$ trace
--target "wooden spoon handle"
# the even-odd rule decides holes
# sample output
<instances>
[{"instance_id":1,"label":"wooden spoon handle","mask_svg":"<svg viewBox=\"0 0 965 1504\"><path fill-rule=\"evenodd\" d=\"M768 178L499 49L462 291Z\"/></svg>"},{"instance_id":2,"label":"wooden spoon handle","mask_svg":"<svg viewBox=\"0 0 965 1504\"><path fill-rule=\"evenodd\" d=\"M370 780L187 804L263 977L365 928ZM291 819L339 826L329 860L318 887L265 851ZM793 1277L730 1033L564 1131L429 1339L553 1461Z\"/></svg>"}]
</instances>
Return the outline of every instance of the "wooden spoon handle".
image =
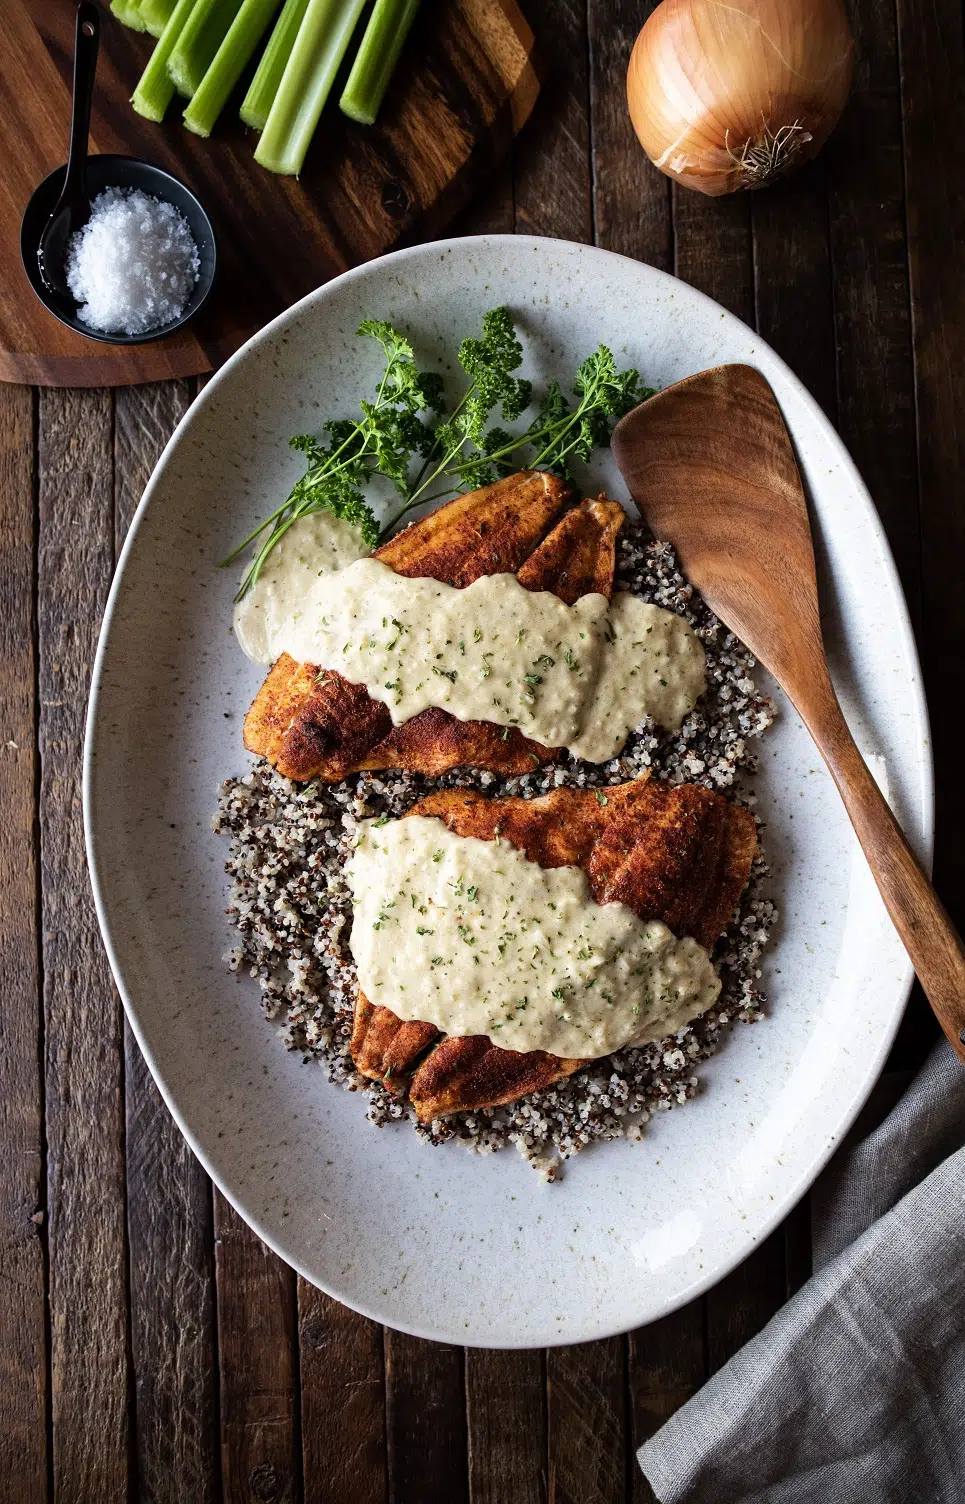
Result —
<instances>
[{"instance_id":1,"label":"wooden spoon handle","mask_svg":"<svg viewBox=\"0 0 965 1504\"><path fill-rule=\"evenodd\" d=\"M965 1062L965 945L914 854L854 741L829 684L830 702L825 698L818 724L804 717L837 785L884 902L909 955L932 1008L956 1053Z\"/></svg>"}]
</instances>

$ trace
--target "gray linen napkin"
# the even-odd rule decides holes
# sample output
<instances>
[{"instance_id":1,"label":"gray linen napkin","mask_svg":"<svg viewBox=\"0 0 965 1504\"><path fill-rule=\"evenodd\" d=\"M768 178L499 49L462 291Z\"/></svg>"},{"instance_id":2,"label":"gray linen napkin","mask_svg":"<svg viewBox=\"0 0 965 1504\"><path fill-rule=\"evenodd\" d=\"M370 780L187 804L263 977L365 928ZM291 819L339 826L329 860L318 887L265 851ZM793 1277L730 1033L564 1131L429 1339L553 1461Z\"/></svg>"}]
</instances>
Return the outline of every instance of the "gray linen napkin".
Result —
<instances>
[{"instance_id":1,"label":"gray linen napkin","mask_svg":"<svg viewBox=\"0 0 965 1504\"><path fill-rule=\"evenodd\" d=\"M639 1462L661 1504L902 1504L964 1504L965 1487L965 1070L943 1039L881 1125L862 1139L852 1135L816 1184L812 1197L815 1274L759 1335L730 1360L638 1453Z\"/></svg>"}]
</instances>

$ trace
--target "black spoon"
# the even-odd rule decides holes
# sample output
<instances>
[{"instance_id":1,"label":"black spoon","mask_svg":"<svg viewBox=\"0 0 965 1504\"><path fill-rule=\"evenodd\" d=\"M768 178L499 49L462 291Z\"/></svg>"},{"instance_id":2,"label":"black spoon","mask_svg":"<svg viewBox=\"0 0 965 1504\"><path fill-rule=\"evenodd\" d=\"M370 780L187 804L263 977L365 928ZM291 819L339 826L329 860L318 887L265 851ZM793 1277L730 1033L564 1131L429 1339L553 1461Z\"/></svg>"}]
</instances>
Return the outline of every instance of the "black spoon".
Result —
<instances>
[{"instance_id":1,"label":"black spoon","mask_svg":"<svg viewBox=\"0 0 965 1504\"><path fill-rule=\"evenodd\" d=\"M68 164L61 194L41 236L37 254L42 280L50 292L74 304L65 278L69 237L85 225L90 217L91 205L86 186L86 174L89 132L100 32L100 12L93 0L80 0L76 14L72 114Z\"/></svg>"},{"instance_id":2,"label":"black spoon","mask_svg":"<svg viewBox=\"0 0 965 1504\"><path fill-rule=\"evenodd\" d=\"M88 141L102 13L93 0L79 0L76 17L72 120L68 164L51 172L30 196L21 225L21 256L26 277L41 302L61 322L88 339L111 344L133 345L164 338L176 331L196 315L211 293L216 271L217 256L214 229L202 204L188 186L161 168L137 158L96 153L88 158ZM128 193L137 190L174 206L188 223L201 259L197 281L179 318L139 334L100 331L87 325L80 319L81 306L70 292L65 278L70 235L83 228L91 216L91 202L109 187Z\"/></svg>"}]
</instances>

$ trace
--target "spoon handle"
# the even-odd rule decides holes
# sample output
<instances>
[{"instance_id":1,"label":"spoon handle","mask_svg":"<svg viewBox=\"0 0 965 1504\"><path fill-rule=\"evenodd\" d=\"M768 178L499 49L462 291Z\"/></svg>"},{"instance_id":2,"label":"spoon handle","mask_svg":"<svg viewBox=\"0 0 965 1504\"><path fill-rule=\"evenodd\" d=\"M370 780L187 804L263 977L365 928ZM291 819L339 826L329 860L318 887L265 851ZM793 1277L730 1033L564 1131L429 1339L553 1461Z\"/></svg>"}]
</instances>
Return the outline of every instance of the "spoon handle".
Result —
<instances>
[{"instance_id":1,"label":"spoon handle","mask_svg":"<svg viewBox=\"0 0 965 1504\"><path fill-rule=\"evenodd\" d=\"M93 0L80 0L76 12L72 116L68 160L64 189L74 185L75 178L83 173L86 162L100 32L100 10Z\"/></svg>"},{"instance_id":2,"label":"spoon handle","mask_svg":"<svg viewBox=\"0 0 965 1504\"><path fill-rule=\"evenodd\" d=\"M965 1062L965 945L915 856L854 741L829 681L817 707L809 714L798 704L839 790L886 907L912 961L928 1001L956 1053Z\"/></svg>"}]
</instances>

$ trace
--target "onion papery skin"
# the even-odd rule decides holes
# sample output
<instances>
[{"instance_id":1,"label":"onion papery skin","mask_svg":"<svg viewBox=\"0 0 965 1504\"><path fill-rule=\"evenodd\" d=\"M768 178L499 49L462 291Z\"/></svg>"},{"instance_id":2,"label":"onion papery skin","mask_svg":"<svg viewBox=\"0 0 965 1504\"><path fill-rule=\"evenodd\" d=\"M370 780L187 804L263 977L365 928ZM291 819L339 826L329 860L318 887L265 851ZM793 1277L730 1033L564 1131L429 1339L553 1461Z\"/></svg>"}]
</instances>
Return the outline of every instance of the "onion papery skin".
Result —
<instances>
[{"instance_id":1,"label":"onion papery skin","mask_svg":"<svg viewBox=\"0 0 965 1504\"><path fill-rule=\"evenodd\" d=\"M764 186L819 152L840 117L850 89L853 66L853 41L843 0L663 0L638 35L631 57L627 81L629 111L636 134L654 165L685 186L712 196Z\"/></svg>"}]
</instances>

